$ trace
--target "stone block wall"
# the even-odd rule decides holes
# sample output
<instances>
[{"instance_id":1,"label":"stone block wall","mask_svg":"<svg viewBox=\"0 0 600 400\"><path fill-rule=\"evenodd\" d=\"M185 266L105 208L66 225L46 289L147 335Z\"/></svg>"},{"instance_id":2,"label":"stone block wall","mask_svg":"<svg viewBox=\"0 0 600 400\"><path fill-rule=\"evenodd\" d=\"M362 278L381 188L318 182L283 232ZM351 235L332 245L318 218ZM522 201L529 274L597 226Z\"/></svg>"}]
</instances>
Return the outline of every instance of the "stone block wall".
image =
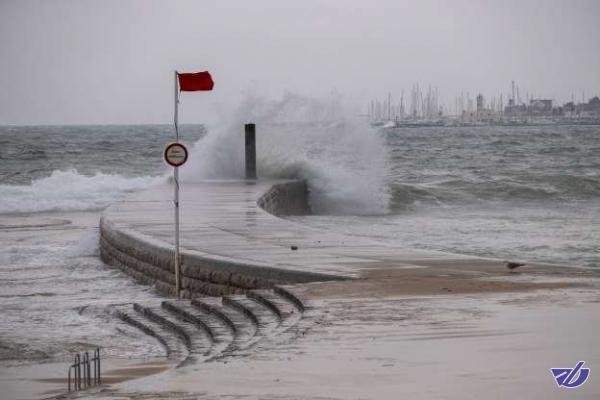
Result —
<instances>
[{"instance_id":1,"label":"stone block wall","mask_svg":"<svg viewBox=\"0 0 600 400\"><path fill-rule=\"evenodd\" d=\"M276 285L339 279L338 277L308 272L277 268L265 265L246 263L221 257L188 251L181 251L181 277L182 297L189 298L203 295L216 296L245 292L250 290L271 288ZM110 265L116 266L142 283L155 286L158 291L170 296L175 296L174 251L172 246L143 235L131 229L117 226L104 214L100 222L100 247L102 260ZM306 183L299 181L275 184L258 201L258 205L266 211L275 215L293 215L304 214L309 211Z\"/></svg>"}]
</instances>

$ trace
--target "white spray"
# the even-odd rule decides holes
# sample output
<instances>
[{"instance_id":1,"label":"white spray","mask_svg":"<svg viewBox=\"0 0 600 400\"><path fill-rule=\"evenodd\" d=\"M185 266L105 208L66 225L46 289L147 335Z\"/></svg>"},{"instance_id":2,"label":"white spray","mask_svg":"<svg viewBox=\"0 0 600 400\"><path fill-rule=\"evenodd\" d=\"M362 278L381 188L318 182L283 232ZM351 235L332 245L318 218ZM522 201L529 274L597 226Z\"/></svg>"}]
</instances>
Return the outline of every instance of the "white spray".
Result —
<instances>
[{"instance_id":1,"label":"white spray","mask_svg":"<svg viewBox=\"0 0 600 400\"><path fill-rule=\"evenodd\" d=\"M229 179L242 178L244 173L243 158L243 124L250 122L257 123L257 166L259 178L289 178L304 179L308 182L313 211L320 214L343 214L352 215L381 214L387 212L388 196L386 188L387 153L382 139L357 112L347 111L338 95L332 95L327 101L286 93L280 101L270 101L254 96L248 96L227 122L211 130L208 135L193 146L191 159L182 170L182 180L190 182L205 179Z\"/></svg>"},{"instance_id":2,"label":"white spray","mask_svg":"<svg viewBox=\"0 0 600 400\"><path fill-rule=\"evenodd\" d=\"M0 185L0 214L7 213L58 211L93 210L101 209L118 199L126 192L142 189L151 185L166 181L165 177L126 177L118 175L100 173L90 176L79 174L75 169L63 171L53 171L50 176L35 180L29 185L18 186L14 185Z\"/></svg>"}]
</instances>

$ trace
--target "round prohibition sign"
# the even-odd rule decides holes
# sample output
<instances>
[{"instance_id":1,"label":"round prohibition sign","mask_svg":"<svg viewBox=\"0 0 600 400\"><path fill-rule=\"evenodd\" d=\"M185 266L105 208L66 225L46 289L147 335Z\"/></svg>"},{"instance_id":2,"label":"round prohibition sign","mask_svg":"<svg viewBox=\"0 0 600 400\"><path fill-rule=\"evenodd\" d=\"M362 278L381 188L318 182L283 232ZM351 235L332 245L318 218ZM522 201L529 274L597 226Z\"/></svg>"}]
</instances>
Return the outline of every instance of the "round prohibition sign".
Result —
<instances>
[{"instance_id":1,"label":"round prohibition sign","mask_svg":"<svg viewBox=\"0 0 600 400\"><path fill-rule=\"evenodd\" d=\"M182 165L187 161L188 157L188 150L183 144L179 143L171 143L164 149L164 158L166 162L170 165L174 167L178 167Z\"/></svg>"}]
</instances>

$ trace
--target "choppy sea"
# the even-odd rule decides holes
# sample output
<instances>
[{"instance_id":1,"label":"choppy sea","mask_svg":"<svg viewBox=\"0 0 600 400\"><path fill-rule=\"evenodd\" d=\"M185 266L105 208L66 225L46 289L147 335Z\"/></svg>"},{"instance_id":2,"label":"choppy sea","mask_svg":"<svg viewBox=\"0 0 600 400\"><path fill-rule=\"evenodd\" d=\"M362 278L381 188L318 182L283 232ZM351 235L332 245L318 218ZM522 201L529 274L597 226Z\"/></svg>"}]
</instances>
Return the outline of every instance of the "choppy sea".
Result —
<instances>
[{"instance_id":1,"label":"choppy sea","mask_svg":"<svg viewBox=\"0 0 600 400\"><path fill-rule=\"evenodd\" d=\"M192 158L182 171L183 183L206 178L229 178L242 176L241 123L251 117L257 123L259 176L300 178L308 180L314 215L294 218L313 227L372 237L403 247L412 247L506 259L591 267L600 267L600 126L534 126L373 129L358 117L341 117L330 109L325 116L318 113L331 105L313 105L300 98L289 98L282 105L264 104L243 112L227 126L205 128L200 125L183 125L182 139L192 146ZM62 126L0 127L0 342L0 361L7 363L64 359L73 351L94 344L111 343L115 355L134 356L161 351L141 343L138 347L125 340L119 349L118 338L122 335L104 314L106 305L156 297L152 289L135 283L115 269L105 266L98 257L98 218L102 209L128 193L166 180L169 170L162 161L163 146L173 138L171 126Z\"/></svg>"}]
</instances>

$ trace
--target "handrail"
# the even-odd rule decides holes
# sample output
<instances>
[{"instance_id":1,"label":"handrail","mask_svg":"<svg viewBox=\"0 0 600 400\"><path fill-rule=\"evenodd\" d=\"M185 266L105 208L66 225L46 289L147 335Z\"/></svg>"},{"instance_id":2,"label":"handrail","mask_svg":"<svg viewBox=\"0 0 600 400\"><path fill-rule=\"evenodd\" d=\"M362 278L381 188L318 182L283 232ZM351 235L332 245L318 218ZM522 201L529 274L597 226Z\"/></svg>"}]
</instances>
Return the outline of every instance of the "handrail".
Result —
<instances>
[{"instance_id":1,"label":"handrail","mask_svg":"<svg viewBox=\"0 0 600 400\"><path fill-rule=\"evenodd\" d=\"M101 384L100 348L95 348L93 357L91 359L88 352L83 353L83 358L78 352L74 357L74 363L68 367L68 391L71 392L72 390L77 391L82 390L82 388L88 388L92 386ZM92 381L91 372L91 364L93 363L94 376ZM82 368L83 370L83 377L82 374Z\"/></svg>"}]
</instances>

